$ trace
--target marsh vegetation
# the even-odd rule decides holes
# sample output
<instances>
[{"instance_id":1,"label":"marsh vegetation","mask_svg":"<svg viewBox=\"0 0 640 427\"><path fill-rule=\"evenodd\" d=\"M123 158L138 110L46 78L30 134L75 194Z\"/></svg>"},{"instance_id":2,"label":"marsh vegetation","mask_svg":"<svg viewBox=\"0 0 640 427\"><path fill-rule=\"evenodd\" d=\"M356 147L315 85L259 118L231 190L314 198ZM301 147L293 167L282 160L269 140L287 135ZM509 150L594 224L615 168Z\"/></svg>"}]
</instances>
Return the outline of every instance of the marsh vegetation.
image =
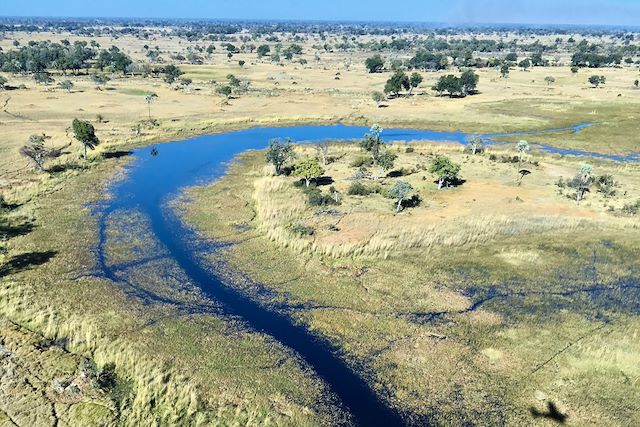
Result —
<instances>
[{"instance_id":1,"label":"marsh vegetation","mask_svg":"<svg viewBox=\"0 0 640 427\"><path fill-rule=\"evenodd\" d=\"M0 29L0 368L16 375L0 380L0 422L51 426L79 419L85 425L219 424L332 425L350 420L328 386L299 355L267 334L253 329L206 295L168 254L145 212L118 210L99 216L100 207L118 203L111 192L148 150L156 161L163 161L163 142L214 132L293 124L358 124L372 129L355 143L335 140L300 146L283 131L269 150L244 153L216 184L189 189L175 210L206 239L233 244L216 250L198 245L198 259L234 290L320 338L408 424L546 425L554 415L574 424L620 425L639 424L638 415L638 219L640 214L637 127L639 117L637 33L599 28L437 28L421 25L392 25L126 20L1 19ZM479 135L467 144L395 142L381 128L409 128L459 131ZM617 156L620 161L542 154L538 145ZM482 134L564 128L551 133L497 137L505 146L488 145ZM576 132L572 125L595 123ZM179 169L166 167L163 178Z\"/></svg>"}]
</instances>

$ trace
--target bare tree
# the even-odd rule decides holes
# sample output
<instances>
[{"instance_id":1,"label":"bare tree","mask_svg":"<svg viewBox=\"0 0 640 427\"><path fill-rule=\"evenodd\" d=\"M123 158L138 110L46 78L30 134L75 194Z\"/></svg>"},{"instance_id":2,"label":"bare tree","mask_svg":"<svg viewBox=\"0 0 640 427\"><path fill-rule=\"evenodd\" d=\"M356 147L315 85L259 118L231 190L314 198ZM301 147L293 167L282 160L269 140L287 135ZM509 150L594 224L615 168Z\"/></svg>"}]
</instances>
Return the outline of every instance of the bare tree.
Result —
<instances>
[{"instance_id":1,"label":"bare tree","mask_svg":"<svg viewBox=\"0 0 640 427\"><path fill-rule=\"evenodd\" d=\"M329 141L323 141L314 145L314 147L318 152L319 156L321 157L323 166L326 166L328 163L328 157L330 145Z\"/></svg>"},{"instance_id":2,"label":"bare tree","mask_svg":"<svg viewBox=\"0 0 640 427\"><path fill-rule=\"evenodd\" d=\"M19 152L22 156L27 158L33 165L36 170L40 172L44 172L44 164L46 160L59 157L62 153L62 149L53 149L49 148L44 145L45 140L50 139L50 137L44 134L40 135L31 135L27 143L21 147L20 146Z\"/></svg>"}]
</instances>

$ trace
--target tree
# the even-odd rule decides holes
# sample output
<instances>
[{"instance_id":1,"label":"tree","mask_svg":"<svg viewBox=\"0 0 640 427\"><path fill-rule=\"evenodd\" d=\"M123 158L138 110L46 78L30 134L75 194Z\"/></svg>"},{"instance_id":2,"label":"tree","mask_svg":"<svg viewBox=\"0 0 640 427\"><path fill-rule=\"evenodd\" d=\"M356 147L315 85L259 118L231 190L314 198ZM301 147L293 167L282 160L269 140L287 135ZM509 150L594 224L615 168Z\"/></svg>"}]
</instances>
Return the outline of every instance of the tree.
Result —
<instances>
[{"instance_id":1,"label":"tree","mask_svg":"<svg viewBox=\"0 0 640 427\"><path fill-rule=\"evenodd\" d=\"M274 167L276 176L280 175L282 171L282 167L289 161L295 158L295 153L294 153L291 139L273 139L269 142L269 146L265 157L268 164L271 163Z\"/></svg>"},{"instance_id":2,"label":"tree","mask_svg":"<svg viewBox=\"0 0 640 427\"><path fill-rule=\"evenodd\" d=\"M473 92L476 88L479 81L479 76L470 70L466 70L461 74L460 79L460 87L464 96L468 95L468 94Z\"/></svg>"},{"instance_id":3,"label":"tree","mask_svg":"<svg viewBox=\"0 0 640 427\"><path fill-rule=\"evenodd\" d=\"M385 93L393 93L396 97L399 96L399 92L404 89L409 91L410 87L410 80L408 76L403 71L399 70L394 73L391 78L387 80L384 90Z\"/></svg>"},{"instance_id":4,"label":"tree","mask_svg":"<svg viewBox=\"0 0 640 427\"><path fill-rule=\"evenodd\" d=\"M95 85L99 87L106 84L109 80L110 79L106 76L99 74L92 74L91 78Z\"/></svg>"},{"instance_id":5,"label":"tree","mask_svg":"<svg viewBox=\"0 0 640 427\"><path fill-rule=\"evenodd\" d=\"M633 84L636 89L638 88L640 84L640 80L636 79L637 80L634 80ZM1 80L0 81L0 89L3 86Z\"/></svg>"},{"instance_id":6,"label":"tree","mask_svg":"<svg viewBox=\"0 0 640 427\"><path fill-rule=\"evenodd\" d=\"M150 93L146 95L145 96L145 100L148 106L148 118L150 122L151 120L151 106L152 104L158 96L158 95L154 93Z\"/></svg>"},{"instance_id":7,"label":"tree","mask_svg":"<svg viewBox=\"0 0 640 427\"><path fill-rule=\"evenodd\" d=\"M84 155L85 161L87 158L87 149L94 150L97 145L99 144L99 140L95 134L95 129L93 125L87 121L80 120L75 118L72 123L72 127L74 134L75 138L83 145L84 151Z\"/></svg>"},{"instance_id":8,"label":"tree","mask_svg":"<svg viewBox=\"0 0 640 427\"><path fill-rule=\"evenodd\" d=\"M410 77L409 80L410 89L409 94L411 97L414 88L416 88L423 82L423 78L422 75L416 72L413 72Z\"/></svg>"},{"instance_id":9,"label":"tree","mask_svg":"<svg viewBox=\"0 0 640 427\"><path fill-rule=\"evenodd\" d=\"M438 180L438 189L442 189L445 184L447 185L456 179L461 168L460 165L453 163L449 158L445 156L437 155L434 160L429 170L430 173L435 174Z\"/></svg>"},{"instance_id":10,"label":"tree","mask_svg":"<svg viewBox=\"0 0 640 427\"><path fill-rule=\"evenodd\" d=\"M604 84L604 83L601 79L601 77L596 75L591 75L588 80L591 85L595 88L597 88L600 84Z\"/></svg>"},{"instance_id":11,"label":"tree","mask_svg":"<svg viewBox=\"0 0 640 427\"><path fill-rule=\"evenodd\" d=\"M482 139L478 136L473 136L468 142L468 146L474 156L475 155L484 150L484 144Z\"/></svg>"},{"instance_id":12,"label":"tree","mask_svg":"<svg viewBox=\"0 0 640 427\"><path fill-rule=\"evenodd\" d=\"M574 188L576 192L576 203L579 204L584 197L584 195L588 190L593 181L592 172L593 174L593 170L592 165L584 164L576 175L569 183L569 187Z\"/></svg>"},{"instance_id":13,"label":"tree","mask_svg":"<svg viewBox=\"0 0 640 427\"><path fill-rule=\"evenodd\" d=\"M261 45L257 48L257 54L258 58L261 58L269 54L271 50L269 46L265 44Z\"/></svg>"},{"instance_id":14,"label":"tree","mask_svg":"<svg viewBox=\"0 0 640 427\"><path fill-rule=\"evenodd\" d=\"M372 94L372 98L376 104L376 105L379 109L386 98L386 97L383 92L375 91Z\"/></svg>"},{"instance_id":15,"label":"tree","mask_svg":"<svg viewBox=\"0 0 640 427\"><path fill-rule=\"evenodd\" d=\"M524 177L531 174L531 173L529 170L525 169L520 169L518 173L519 173L518 186L520 186Z\"/></svg>"},{"instance_id":16,"label":"tree","mask_svg":"<svg viewBox=\"0 0 640 427\"><path fill-rule=\"evenodd\" d=\"M379 156L378 161L378 165L380 168L380 172L375 177L376 181L383 174L381 173L387 172L393 168L397 156L389 151L385 151Z\"/></svg>"},{"instance_id":17,"label":"tree","mask_svg":"<svg viewBox=\"0 0 640 427\"><path fill-rule=\"evenodd\" d=\"M232 90L231 86L227 85L218 85L216 89L216 93L220 95L225 97L227 101L228 101L232 94Z\"/></svg>"},{"instance_id":18,"label":"tree","mask_svg":"<svg viewBox=\"0 0 640 427\"><path fill-rule=\"evenodd\" d=\"M604 175L598 176L596 180L595 180L598 192L602 193L606 197L610 197L615 195L615 191L616 183L612 175Z\"/></svg>"},{"instance_id":19,"label":"tree","mask_svg":"<svg viewBox=\"0 0 640 427\"><path fill-rule=\"evenodd\" d=\"M5 89L8 82L8 80L4 77L0 75L0 90L4 90Z\"/></svg>"},{"instance_id":20,"label":"tree","mask_svg":"<svg viewBox=\"0 0 640 427\"><path fill-rule=\"evenodd\" d=\"M457 77L451 74L447 75L441 76L437 82L432 88L434 90L441 94L446 91L449 95L451 97L457 94L462 94L463 92L462 86L460 78Z\"/></svg>"},{"instance_id":21,"label":"tree","mask_svg":"<svg viewBox=\"0 0 640 427\"><path fill-rule=\"evenodd\" d=\"M306 187L309 187L311 180L316 179L320 177L324 174L325 170L323 169L315 158L305 158L296 163L293 170L293 175L304 178Z\"/></svg>"},{"instance_id":22,"label":"tree","mask_svg":"<svg viewBox=\"0 0 640 427\"><path fill-rule=\"evenodd\" d=\"M518 66L522 68L523 71L527 71L527 69L531 67L531 63L530 59L527 58L519 62Z\"/></svg>"},{"instance_id":23,"label":"tree","mask_svg":"<svg viewBox=\"0 0 640 427\"><path fill-rule=\"evenodd\" d=\"M378 54L373 56L366 59L365 61L365 65L369 73L377 73L382 71L384 67L384 59Z\"/></svg>"},{"instance_id":24,"label":"tree","mask_svg":"<svg viewBox=\"0 0 640 427\"><path fill-rule=\"evenodd\" d=\"M500 69L500 73L502 78L507 79L509 78L510 70L510 69L509 65L505 63L505 64L502 65Z\"/></svg>"},{"instance_id":25,"label":"tree","mask_svg":"<svg viewBox=\"0 0 640 427\"><path fill-rule=\"evenodd\" d=\"M43 134L41 135L31 135L27 143L18 150L20 154L30 160L36 170L40 172L44 171L44 162L48 159L59 157L62 151L48 148L44 145L45 140L51 138Z\"/></svg>"},{"instance_id":26,"label":"tree","mask_svg":"<svg viewBox=\"0 0 640 427\"><path fill-rule=\"evenodd\" d=\"M523 156L526 152L530 151L530 146L528 142L523 140L516 144L516 148L519 154L519 165L522 161Z\"/></svg>"},{"instance_id":27,"label":"tree","mask_svg":"<svg viewBox=\"0 0 640 427\"><path fill-rule=\"evenodd\" d=\"M183 73L177 66L173 65L168 65L164 67L163 72L165 76L164 80L165 80L166 83L171 84L175 82Z\"/></svg>"},{"instance_id":28,"label":"tree","mask_svg":"<svg viewBox=\"0 0 640 427\"><path fill-rule=\"evenodd\" d=\"M400 212L402 209L402 202L407 199L412 192L413 188L408 182L404 181L396 181L393 186L388 192L389 196L397 200L396 213Z\"/></svg>"},{"instance_id":29,"label":"tree","mask_svg":"<svg viewBox=\"0 0 640 427\"><path fill-rule=\"evenodd\" d=\"M516 62L518 58L517 53L511 52L512 53L508 53L505 57L505 60L511 62Z\"/></svg>"},{"instance_id":30,"label":"tree","mask_svg":"<svg viewBox=\"0 0 640 427\"><path fill-rule=\"evenodd\" d=\"M247 61L241 60L240 61L239 59L238 64L241 68L243 68L246 62Z\"/></svg>"},{"instance_id":31,"label":"tree","mask_svg":"<svg viewBox=\"0 0 640 427\"><path fill-rule=\"evenodd\" d=\"M328 157L330 145L330 141L322 141L315 144L314 147L318 152L322 160L322 163L325 167L328 163Z\"/></svg>"},{"instance_id":32,"label":"tree","mask_svg":"<svg viewBox=\"0 0 640 427\"><path fill-rule=\"evenodd\" d=\"M371 153L371 156L374 164L376 164L379 158L381 146L385 144L384 143L381 137L381 134L383 130L379 125L375 124L371 127L369 134L368 132L360 143L360 147L367 151Z\"/></svg>"},{"instance_id":33,"label":"tree","mask_svg":"<svg viewBox=\"0 0 640 427\"><path fill-rule=\"evenodd\" d=\"M36 82L35 83L48 85L54 81L49 72L45 71L40 71L35 73L34 73L33 77Z\"/></svg>"},{"instance_id":34,"label":"tree","mask_svg":"<svg viewBox=\"0 0 640 427\"><path fill-rule=\"evenodd\" d=\"M572 66L570 69L572 73L573 75L574 73L574 75L578 73L579 69L580 68L576 66Z\"/></svg>"},{"instance_id":35,"label":"tree","mask_svg":"<svg viewBox=\"0 0 640 427\"><path fill-rule=\"evenodd\" d=\"M551 84L555 83L555 78L552 76L546 76L544 79L547 84L547 85L551 85Z\"/></svg>"}]
</instances>

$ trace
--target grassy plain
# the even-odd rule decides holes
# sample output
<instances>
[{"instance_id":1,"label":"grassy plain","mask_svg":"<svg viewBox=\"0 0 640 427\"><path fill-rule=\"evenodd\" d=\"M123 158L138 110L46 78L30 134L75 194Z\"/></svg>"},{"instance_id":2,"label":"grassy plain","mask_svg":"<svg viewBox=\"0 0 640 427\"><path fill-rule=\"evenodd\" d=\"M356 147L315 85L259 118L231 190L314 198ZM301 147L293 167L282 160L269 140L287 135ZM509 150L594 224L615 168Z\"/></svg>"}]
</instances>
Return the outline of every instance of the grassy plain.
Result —
<instances>
[{"instance_id":1,"label":"grassy plain","mask_svg":"<svg viewBox=\"0 0 640 427\"><path fill-rule=\"evenodd\" d=\"M154 277L147 286L170 302L148 305L135 298L136 292L91 275L95 266L96 223L86 203L97 202L107 193L106 182L119 177L128 159L102 155L186 136L253 126L338 122L427 128L482 133L562 127L588 121L601 124L577 134L548 134L530 138L553 145L611 153L640 151L635 135L640 105L632 83L639 73L631 68L581 71L574 76L567 67L538 67L526 72L514 69L506 81L494 70L480 70L479 94L461 100L435 96L430 87L442 73L427 73L415 96L391 100L378 109L369 95L383 86L390 73L368 74L363 68L365 53L321 52L319 62L305 44L307 64L274 64L243 53L230 60L219 50L202 65L179 65L193 82L186 90L170 86L160 79L116 76L99 91L87 76L54 76L55 80L71 79L75 85L70 94L54 86L36 85L31 77L3 74L14 89L0 92L0 192L14 207L8 215L12 226L6 234L9 252L2 256L0 314L28 330L20 340L53 339L75 362L88 355L100 366L113 362L124 389L115 395L95 395L89 390L83 398L107 404L108 413L79 408L87 425L118 413L125 424L223 423L246 425L330 424L332 407L323 407L324 388L285 348L217 314L215 306L192 289ZM610 277L632 275L629 262L637 248L637 230L628 219L611 216L605 205L619 206L637 196L637 169L629 165L603 164L631 191L611 202L591 197L579 208L555 192L551 181L561 175L568 179L579 164L569 159L547 159L517 188L513 168L481 158L462 158L452 147L418 146L415 154L400 157L407 169L426 162L431 150L444 150L463 162L467 185L438 194L423 172L407 177L424 197L424 205L395 217L385 198L347 199L341 209L348 210L338 235L323 228L329 220L302 208L284 212L271 199L290 191L267 175L259 155L244 157L245 170L235 166L229 176L209 189L194 190L188 219L214 238L244 242L227 251L229 265L245 268L253 279L278 291L277 297L309 307L292 315L337 344L389 400L412 417L428 417L455 424L463 420L529 422L528 405L543 405L543 395L561 403L573 419L600 424L634 418L638 375L629 338L639 327L633 315L608 309L603 298L568 299L563 273L578 290L583 270L592 268L593 252L604 284ZM66 155L48 164L49 173L37 174L17 152L31 134L49 134L51 147L68 146ZM74 117L92 121L102 142L87 164L77 159L81 147L70 136L69 127ZM215 93L213 81L222 82L229 73L251 80L250 92L226 103ZM11 41L78 39L67 33L4 34L0 47L11 50ZM281 229L292 219L312 223L319 231L315 241L293 238ZM142 60L145 41L126 36L118 39L95 38L103 47L115 43L133 57ZM477 298L496 293L513 295L513 299L494 298L487 309L465 313ZM168 36L155 41L164 49L181 53L191 42ZM590 74L607 75L606 87L592 90L586 80ZM150 110L158 125L149 124L145 93L158 94ZM20 401L4 414L30 412L32 404ZM572 342L572 347L532 374L534 368ZM346 168L331 170L344 193ZM128 247L109 248L114 261L129 254ZM13 326L1 329L4 344L14 336ZM235 223L247 223L253 228L240 234ZM51 408L43 404L32 412L44 416ZM247 259L263 260L261 269L253 269ZM58 375L71 375L74 367L67 363ZM387 234L376 233L375 225L390 225ZM574 344L586 331L606 325ZM557 82L549 87L543 78L553 75ZM622 289L618 298L637 301ZM135 269L127 274L141 276L149 272ZM358 151L344 146L348 158ZM431 312L444 312L430 322ZM263 221L272 212L274 223Z\"/></svg>"},{"instance_id":2,"label":"grassy plain","mask_svg":"<svg viewBox=\"0 0 640 427\"><path fill-rule=\"evenodd\" d=\"M550 401L566 414L571 425L626 425L636 422L639 372L633 362L636 346L632 343L638 332L639 286L635 261L640 232L636 218L618 215L620 205L640 198L638 166L599 161L594 167L597 174L613 173L621 184L616 198L608 199L594 191L579 207L567 191L554 186L559 178L573 176L583 160L540 155L528 159L532 173L517 185L517 165L489 160L489 154L477 156L463 154L460 145L417 144L393 144L390 149L399 156L394 170L406 170L405 176L365 184L389 188L398 178L410 182L424 202L395 215L393 201L378 194L359 196L346 195L355 168L349 164L363 154L356 145L334 144L329 155L339 159L325 168L344 200L334 211L306 206L306 196L293 185L297 178L273 176L260 151L242 155L222 180L210 186L193 188L188 192L185 219L208 237L235 243L220 254L211 255L216 263L221 258L249 276L236 284L250 294L263 286L276 293L271 304L286 301L294 308L289 313L309 328L336 343L346 357L390 403L416 424L427 421L440 425L550 425L547 414ZM463 186L438 191L432 177L421 165L429 164L434 154L445 154L462 165ZM300 237L289 228L298 224L314 228L314 236ZM299 158L316 154L311 147L297 147ZM513 155L513 151L491 148L494 155Z\"/></svg>"}]
</instances>

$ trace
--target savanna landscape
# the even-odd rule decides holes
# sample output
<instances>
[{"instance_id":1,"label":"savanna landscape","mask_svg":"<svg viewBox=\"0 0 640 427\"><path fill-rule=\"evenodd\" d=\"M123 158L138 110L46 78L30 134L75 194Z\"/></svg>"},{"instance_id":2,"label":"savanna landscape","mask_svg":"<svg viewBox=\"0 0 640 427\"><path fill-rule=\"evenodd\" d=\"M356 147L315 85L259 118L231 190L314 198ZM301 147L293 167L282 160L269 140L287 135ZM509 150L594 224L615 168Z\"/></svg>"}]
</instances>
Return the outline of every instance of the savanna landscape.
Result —
<instances>
[{"instance_id":1,"label":"savanna landscape","mask_svg":"<svg viewBox=\"0 0 640 427\"><path fill-rule=\"evenodd\" d=\"M640 30L631 26L480 24L422 24L342 21L102 18L0 17L0 426L374 426L632 426L640 424L640 126Z\"/></svg>"}]
</instances>

